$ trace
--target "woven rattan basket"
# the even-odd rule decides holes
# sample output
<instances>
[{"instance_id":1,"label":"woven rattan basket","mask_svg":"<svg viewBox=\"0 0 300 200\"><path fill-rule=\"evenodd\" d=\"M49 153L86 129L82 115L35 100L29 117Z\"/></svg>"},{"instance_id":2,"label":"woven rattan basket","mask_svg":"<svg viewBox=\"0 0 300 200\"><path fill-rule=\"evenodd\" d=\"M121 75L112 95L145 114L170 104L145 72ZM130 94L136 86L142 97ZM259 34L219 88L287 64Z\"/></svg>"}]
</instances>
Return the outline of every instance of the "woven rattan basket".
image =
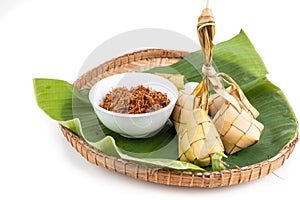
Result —
<instances>
[{"instance_id":1,"label":"woven rattan basket","mask_svg":"<svg viewBox=\"0 0 300 200\"><path fill-rule=\"evenodd\" d=\"M65 127L61 126L61 129L68 142L85 158L91 163L128 176L146 181L163 184L170 185L193 187L206 187L210 188L234 185L243 183L258 179L271 173L283 165L293 151L298 140L298 136L285 147L275 156L265 161L241 168L221 171L217 172L212 172L196 173L163 169L156 169L134 163L107 155L101 152L95 150L84 141ZM188 54L188 52L180 51L156 49L149 49L127 54L104 63L81 76L74 84L78 89L91 88L95 83L101 79L114 74L132 71L142 71L159 66L163 66L172 64L178 61Z\"/></svg>"}]
</instances>

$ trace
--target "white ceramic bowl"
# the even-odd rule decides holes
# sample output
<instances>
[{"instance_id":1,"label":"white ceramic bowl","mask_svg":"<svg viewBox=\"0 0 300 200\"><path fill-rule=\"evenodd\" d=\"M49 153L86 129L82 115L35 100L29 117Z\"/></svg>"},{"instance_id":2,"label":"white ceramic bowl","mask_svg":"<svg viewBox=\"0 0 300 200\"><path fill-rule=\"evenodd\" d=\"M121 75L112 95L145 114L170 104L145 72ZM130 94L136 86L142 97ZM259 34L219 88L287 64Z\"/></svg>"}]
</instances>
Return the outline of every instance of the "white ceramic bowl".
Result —
<instances>
[{"instance_id":1,"label":"white ceramic bowl","mask_svg":"<svg viewBox=\"0 0 300 200\"><path fill-rule=\"evenodd\" d=\"M147 73L127 72L129 73L116 74L103 79L96 83L91 89L89 94L89 98L98 117L103 124L108 128L126 137L133 138L140 138L149 137L159 132L170 116L172 112L178 97L178 93L177 89L174 84L166 79L159 76ZM100 107L99 105L104 99L106 94L112 91L113 88L121 87L126 86L129 90L130 88L138 85L142 85L146 87L149 87L154 90L159 91L167 95L171 102L165 107L159 110L152 112L140 114L125 114L109 111Z\"/></svg>"}]
</instances>

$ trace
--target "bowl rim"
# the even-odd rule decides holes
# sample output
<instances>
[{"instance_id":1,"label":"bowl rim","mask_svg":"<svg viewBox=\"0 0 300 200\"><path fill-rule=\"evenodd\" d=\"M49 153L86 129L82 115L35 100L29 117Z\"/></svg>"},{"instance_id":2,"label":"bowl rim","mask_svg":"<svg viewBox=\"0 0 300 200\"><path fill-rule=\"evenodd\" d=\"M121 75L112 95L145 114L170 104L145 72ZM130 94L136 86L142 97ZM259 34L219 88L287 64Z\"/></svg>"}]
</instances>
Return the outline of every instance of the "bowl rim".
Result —
<instances>
[{"instance_id":1,"label":"bowl rim","mask_svg":"<svg viewBox=\"0 0 300 200\"><path fill-rule=\"evenodd\" d=\"M151 73L131 72L125 72L123 73L115 74L102 79L94 84L91 88L89 92L89 100L93 107L98 110L107 114L118 117L131 118L147 117L160 114L163 112L165 112L170 109L176 104L178 97L178 90L174 84L170 81L169 80L159 76ZM170 87L165 88L174 96L173 100L172 100L168 97L170 99L170 103L166 106L158 110L146 113L133 114L123 113L119 113L107 110L101 107L97 104L94 101L93 95L91 94L95 93L95 91L99 83L106 79L112 78L116 76L120 76L131 73L132 74L134 73L139 75L144 74L147 76L154 76L166 82L168 82L172 85L174 90L170 90Z\"/></svg>"}]
</instances>

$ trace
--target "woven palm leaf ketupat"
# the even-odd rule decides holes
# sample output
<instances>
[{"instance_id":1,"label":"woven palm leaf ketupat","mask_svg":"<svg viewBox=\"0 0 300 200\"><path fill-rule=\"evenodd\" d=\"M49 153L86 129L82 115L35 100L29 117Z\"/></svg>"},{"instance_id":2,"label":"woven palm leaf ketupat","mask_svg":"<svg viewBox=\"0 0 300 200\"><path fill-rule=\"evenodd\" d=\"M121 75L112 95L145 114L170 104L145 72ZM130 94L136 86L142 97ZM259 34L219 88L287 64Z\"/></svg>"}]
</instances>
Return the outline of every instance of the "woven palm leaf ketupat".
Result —
<instances>
[{"instance_id":1,"label":"woven palm leaf ketupat","mask_svg":"<svg viewBox=\"0 0 300 200\"><path fill-rule=\"evenodd\" d=\"M185 91L180 91L179 96L177 101L172 115L172 119L178 136L178 151L181 162L182 161L190 162L200 166L206 166L211 165L211 159L214 154L218 152L223 152L224 148L219 135L217 131L208 114L208 92L206 79L203 79L201 83L197 86L197 92L190 94Z\"/></svg>"},{"instance_id":2,"label":"woven palm leaf ketupat","mask_svg":"<svg viewBox=\"0 0 300 200\"><path fill-rule=\"evenodd\" d=\"M263 124L262 124L255 119L260 113L251 105L238 85L230 76L223 73L217 74L212 65L212 49L214 46L212 42L215 34L215 25L211 10L207 8L205 8L198 20L197 30L204 57L204 64L202 70L204 78L208 80L217 94L210 98L210 114L214 115L213 122L221 137L226 153L231 154L235 153L258 142L261 134L264 128ZM223 82L229 83L231 85L226 91L220 80L222 74L226 79L222 78Z\"/></svg>"},{"instance_id":3,"label":"woven palm leaf ketupat","mask_svg":"<svg viewBox=\"0 0 300 200\"><path fill-rule=\"evenodd\" d=\"M257 143L265 126L255 119L258 117L259 113L250 103L240 88L236 83L231 77L224 73L219 74L225 78L221 79L228 84L230 84L226 91L230 93L234 98L231 99L231 101L224 100L222 96L211 97L213 98L210 102L210 107L212 107L212 111L210 112L216 116L214 116L213 121L221 136L225 149L226 153L231 154L235 153L240 150ZM212 113L212 112L218 111L214 114Z\"/></svg>"},{"instance_id":4,"label":"woven palm leaf ketupat","mask_svg":"<svg viewBox=\"0 0 300 200\"><path fill-rule=\"evenodd\" d=\"M224 101L226 102L221 106L219 110L214 117L213 121L219 133L220 133L223 144L224 144L226 153L231 154L235 153L258 142L259 139L264 127L261 123L256 120L246 108L239 104L239 106L235 106L228 101Z\"/></svg>"}]
</instances>

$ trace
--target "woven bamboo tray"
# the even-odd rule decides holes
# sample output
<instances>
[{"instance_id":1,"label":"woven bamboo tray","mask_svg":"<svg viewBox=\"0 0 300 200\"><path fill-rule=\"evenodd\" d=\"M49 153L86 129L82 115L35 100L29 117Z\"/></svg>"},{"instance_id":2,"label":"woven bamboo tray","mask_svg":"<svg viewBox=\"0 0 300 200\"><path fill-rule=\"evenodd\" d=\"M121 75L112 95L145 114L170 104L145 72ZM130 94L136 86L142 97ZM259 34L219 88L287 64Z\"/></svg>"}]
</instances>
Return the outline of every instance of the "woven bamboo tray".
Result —
<instances>
[{"instance_id":1,"label":"woven bamboo tray","mask_svg":"<svg viewBox=\"0 0 300 200\"><path fill-rule=\"evenodd\" d=\"M210 188L234 185L249 182L263 177L273 172L283 165L293 151L298 140L298 136L285 147L275 156L265 161L237 169L225 170L218 172L206 172L202 173L179 171L164 169L157 169L137 164L107 155L94 149L67 128L60 126L61 129L68 142L85 158L90 162L94 164L125 175L131 177L147 181L161 184L192 187L205 187ZM170 65L178 61L188 54L188 52L180 51L157 49L148 49L127 54L104 63L79 77L74 84L78 89L91 88L95 83L104 78L111 75L131 71L142 71L159 66L165 66Z\"/></svg>"}]
</instances>

